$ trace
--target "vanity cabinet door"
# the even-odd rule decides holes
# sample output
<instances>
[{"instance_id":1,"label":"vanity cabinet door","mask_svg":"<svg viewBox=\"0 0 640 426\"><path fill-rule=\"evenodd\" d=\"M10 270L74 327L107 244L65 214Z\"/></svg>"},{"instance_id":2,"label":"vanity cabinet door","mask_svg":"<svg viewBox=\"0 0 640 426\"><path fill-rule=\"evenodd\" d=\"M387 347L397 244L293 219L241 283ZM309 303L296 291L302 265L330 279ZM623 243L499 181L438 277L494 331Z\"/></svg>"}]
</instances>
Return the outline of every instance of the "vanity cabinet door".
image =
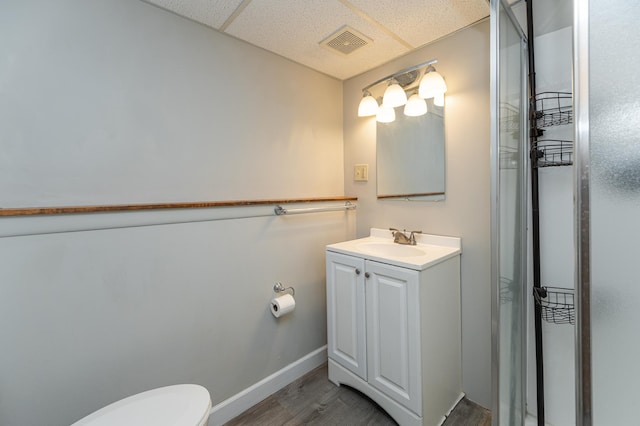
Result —
<instances>
[{"instance_id":1,"label":"vanity cabinet door","mask_svg":"<svg viewBox=\"0 0 640 426\"><path fill-rule=\"evenodd\" d=\"M420 348L419 272L366 260L367 277L366 282L367 335L368 376L370 384L380 391L421 416L422 406Z\"/></svg>"},{"instance_id":2,"label":"vanity cabinet door","mask_svg":"<svg viewBox=\"0 0 640 426\"><path fill-rule=\"evenodd\" d=\"M366 381L367 377L366 331L365 324L365 263L364 259L353 257L327 251L326 273L327 284L328 357L357 375Z\"/></svg>"}]
</instances>

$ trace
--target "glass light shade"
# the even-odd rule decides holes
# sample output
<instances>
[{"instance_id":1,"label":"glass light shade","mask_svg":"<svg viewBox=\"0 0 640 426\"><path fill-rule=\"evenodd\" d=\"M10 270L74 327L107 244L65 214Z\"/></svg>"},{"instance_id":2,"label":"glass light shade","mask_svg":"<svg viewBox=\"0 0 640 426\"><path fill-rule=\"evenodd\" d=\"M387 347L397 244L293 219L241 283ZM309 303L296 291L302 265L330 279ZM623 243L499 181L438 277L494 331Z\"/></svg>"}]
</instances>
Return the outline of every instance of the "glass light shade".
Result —
<instances>
[{"instance_id":1,"label":"glass light shade","mask_svg":"<svg viewBox=\"0 0 640 426\"><path fill-rule=\"evenodd\" d=\"M389 123L395 121L395 111L393 107L389 107L384 105L381 105L379 109L376 117L376 121L378 122L385 123Z\"/></svg>"},{"instance_id":2,"label":"glass light shade","mask_svg":"<svg viewBox=\"0 0 640 426\"><path fill-rule=\"evenodd\" d=\"M444 106L445 100L445 96L443 92L442 94L435 95L433 101L435 106L442 107Z\"/></svg>"},{"instance_id":3,"label":"glass light shade","mask_svg":"<svg viewBox=\"0 0 640 426\"><path fill-rule=\"evenodd\" d=\"M361 100L358 109L358 117L364 117L376 115L378 111L378 104L371 94L366 94Z\"/></svg>"},{"instance_id":4,"label":"glass light shade","mask_svg":"<svg viewBox=\"0 0 640 426\"><path fill-rule=\"evenodd\" d=\"M404 114L407 116L419 116L427 114L427 106L426 101L422 98L416 93L409 97L404 109Z\"/></svg>"},{"instance_id":5,"label":"glass light shade","mask_svg":"<svg viewBox=\"0 0 640 426\"><path fill-rule=\"evenodd\" d=\"M407 98L406 94L400 85L392 79L392 81L384 92L382 104L387 107L395 107L405 105L407 102Z\"/></svg>"},{"instance_id":6,"label":"glass light shade","mask_svg":"<svg viewBox=\"0 0 640 426\"><path fill-rule=\"evenodd\" d=\"M436 71L432 71L427 73L423 76L419 86L419 96L426 99L431 98L439 94L443 94L447 91L447 87L442 76Z\"/></svg>"}]
</instances>

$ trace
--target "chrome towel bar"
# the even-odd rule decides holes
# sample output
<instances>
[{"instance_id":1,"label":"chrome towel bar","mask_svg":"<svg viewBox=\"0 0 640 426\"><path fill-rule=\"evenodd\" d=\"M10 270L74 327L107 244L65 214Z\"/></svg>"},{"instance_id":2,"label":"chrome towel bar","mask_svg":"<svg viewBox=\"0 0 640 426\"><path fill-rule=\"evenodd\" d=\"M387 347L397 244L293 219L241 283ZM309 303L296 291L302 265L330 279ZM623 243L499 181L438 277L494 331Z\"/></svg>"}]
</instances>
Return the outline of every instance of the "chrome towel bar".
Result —
<instances>
[{"instance_id":1,"label":"chrome towel bar","mask_svg":"<svg viewBox=\"0 0 640 426\"><path fill-rule=\"evenodd\" d=\"M350 202L351 201L346 201L344 205L333 206L319 207L305 208L291 209L287 209L281 206L282 205L277 205L274 209L275 215L281 215L298 214L307 213L324 212L344 210L352 210L356 209L356 205Z\"/></svg>"}]
</instances>

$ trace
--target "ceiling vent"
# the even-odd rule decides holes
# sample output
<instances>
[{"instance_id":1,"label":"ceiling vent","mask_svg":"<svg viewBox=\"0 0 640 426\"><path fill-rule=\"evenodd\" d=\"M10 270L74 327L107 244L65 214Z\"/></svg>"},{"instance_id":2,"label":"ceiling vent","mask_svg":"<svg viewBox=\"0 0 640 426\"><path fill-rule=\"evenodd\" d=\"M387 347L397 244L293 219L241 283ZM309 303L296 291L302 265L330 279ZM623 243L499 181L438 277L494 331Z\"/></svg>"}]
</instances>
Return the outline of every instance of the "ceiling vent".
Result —
<instances>
[{"instance_id":1,"label":"ceiling vent","mask_svg":"<svg viewBox=\"0 0 640 426\"><path fill-rule=\"evenodd\" d=\"M361 33L348 26L344 26L322 41L321 40L320 45L334 52L344 55L349 55L355 51L371 44L372 40L368 38Z\"/></svg>"}]
</instances>

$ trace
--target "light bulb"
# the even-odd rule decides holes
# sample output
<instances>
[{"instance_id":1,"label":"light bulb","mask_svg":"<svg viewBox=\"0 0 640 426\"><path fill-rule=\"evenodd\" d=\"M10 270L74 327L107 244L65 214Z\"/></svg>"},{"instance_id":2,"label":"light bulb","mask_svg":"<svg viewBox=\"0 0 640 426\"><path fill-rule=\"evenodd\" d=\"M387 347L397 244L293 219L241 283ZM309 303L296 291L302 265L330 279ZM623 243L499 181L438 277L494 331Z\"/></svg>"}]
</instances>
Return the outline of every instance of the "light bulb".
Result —
<instances>
[{"instance_id":1,"label":"light bulb","mask_svg":"<svg viewBox=\"0 0 640 426\"><path fill-rule=\"evenodd\" d=\"M441 75L431 67L433 70L424 74L420 83L419 88L419 96L426 99L431 98L439 94L443 94L447 91L447 87L445 82Z\"/></svg>"},{"instance_id":2,"label":"light bulb","mask_svg":"<svg viewBox=\"0 0 640 426\"><path fill-rule=\"evenodd\" d=\"M383 100L382 105L389 107L395 107L403 105L407 103L407 98L406 94L400 85L393 79L389 81L389 85L385 91L383 96Z\"/></svg>"},{"instance_id":3,"label":"light bulb","mask_svg":"<svg viewBox=\"0 0 640 426\"><path fill-rule=\"evenodd\" d=\"M384 105L381 105L379 109L376 117L376 121L382 123L389 123L395 121L395 111L393 107L389 107Z\"/></svg>"},{"instance_id":4,"label":"light bulb","mask_svg":"<svg viewBox=\"0 0 640 426\"><path fill-rule=\"evenodd\" d=\"M445 100L445 96L443 92L442 94L435 95L433 101L435 106L442 107L444 106Z\"/></svg>"},{"instance_id":5,"label":"light bulb","mask_svg":"<svg viewBox=\"0 0 640 426\"><path fill-rule=\"evenodd\" d=\"M358 110L358 117L364 117L376 115L378 111L378 103L368 91L365 91L359 105Z\"/></svg>"},{"instance_id":6,"label":"light bulb","mask_svg":"<svg viewBox=\"0 0 640 426\"><path fill-rule=\"evenodd\" d=\"M405 116L419 116L423 115L427 113L427 106L426 101L422 98L416 93L410 96L405 106L404 111Z\"/></svg>"}]
</instances>

